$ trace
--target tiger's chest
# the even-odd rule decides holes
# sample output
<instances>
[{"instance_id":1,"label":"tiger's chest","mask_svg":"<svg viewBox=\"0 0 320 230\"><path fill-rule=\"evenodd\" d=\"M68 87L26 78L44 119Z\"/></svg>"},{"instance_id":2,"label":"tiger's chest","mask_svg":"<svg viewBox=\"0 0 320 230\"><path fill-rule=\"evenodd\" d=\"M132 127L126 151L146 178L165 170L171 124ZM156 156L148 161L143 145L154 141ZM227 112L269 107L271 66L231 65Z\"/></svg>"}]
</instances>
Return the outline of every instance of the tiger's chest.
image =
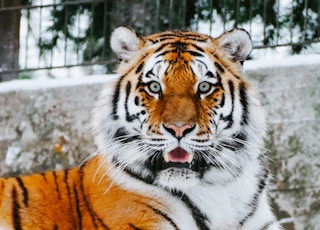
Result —
<instances>
[{"instance_id":1,"label":"tiger's chest","mask_svg":"<svg viewBox=\"0 0 320 230\"><path fill-rule=\"evenodd\" d=\"M159 202L154 203L153 209L156 215L160 215L161 229L175 229L192 230L196 229L207 230L241 229L241 222L250 211L250 205L254 197L257 190L255 184L258 179L254 177L254 174L248 175L245 174L230 183L224 184L200 184L184 191L168 191L156 189L151 185L147 185L136 181L133 183L121 183L124 188L129 187L137 192L157 199ZM118 179L121 182L120 176Z\"/></svg>"}]
</instances>

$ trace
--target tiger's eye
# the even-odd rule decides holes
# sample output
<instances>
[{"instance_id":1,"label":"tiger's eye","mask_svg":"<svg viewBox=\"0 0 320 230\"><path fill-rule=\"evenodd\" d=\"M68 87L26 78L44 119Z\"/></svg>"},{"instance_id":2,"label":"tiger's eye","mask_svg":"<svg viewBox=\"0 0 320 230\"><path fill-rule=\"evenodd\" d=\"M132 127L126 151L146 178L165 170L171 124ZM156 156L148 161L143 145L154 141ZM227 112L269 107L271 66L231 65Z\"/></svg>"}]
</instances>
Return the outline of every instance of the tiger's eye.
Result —
<instances>
[{"instance_id":1,"label":"tiger's eye","mask_svg":"<svg viewBox=\"0 0 320 230\"><path fill-rule=\"evenodd\" d=\"M161 87L160 83L154 81L150 83L149 83L148 87L151 92L154 93L160 93L161 91Z\"/></svg>"},{"instance_id":2,"label":"tiger's eye","mask_svg":"<svg viewBox=\"0 0 320 230\"><path fill-rule=\"evenodd\" d=\"M199 84L198 89L200 93L208 93L210 90L212 86L210 83L206 82L203 82Z\"/></svg>"}]
</instances>

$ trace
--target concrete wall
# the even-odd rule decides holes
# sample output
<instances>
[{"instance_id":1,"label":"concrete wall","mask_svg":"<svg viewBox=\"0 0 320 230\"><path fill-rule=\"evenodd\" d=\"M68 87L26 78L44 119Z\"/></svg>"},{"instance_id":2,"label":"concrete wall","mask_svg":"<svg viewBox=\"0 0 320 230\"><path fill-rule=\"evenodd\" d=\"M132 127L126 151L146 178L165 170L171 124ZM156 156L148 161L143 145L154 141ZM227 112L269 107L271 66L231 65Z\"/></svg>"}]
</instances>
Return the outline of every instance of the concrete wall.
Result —
<instances>
[{"instance_id":1,"label":"concrete wall","mask_svg":"<svg viewBox=\"0 0 320 230\"><path fill-rule=\"evenodd\" d=\"M70 79L41 81L37 80L22 80L4 83L0 83L0 175L9 176L34 172L41 172L45 170L62 169L71 166L79 165L89 154L95 151L89 127L90 119L90 112L102 86L106 80L106 76L100 77L71 80Z\"/></svg>"},{"instance_id":2,"label":"concrete wall","mask_svg":"<svg viewBox=\"0 0 320 230\"><path fill-rule=\"evenodd\" d=\"M269 135L266 141L266 148L270 149L271 167L275 175L274 184L272 191L272 202L279 217L284 224L285 229L320 229L320 55L311 57L293 57L282 60L251 62L245 63L245 73L261 91L263 103L268 113ZM97 97L99 90L109 77L103 77L90 77L76 80L70 80L24 81L4 83L0 84L0 175L8 176L55 169L60 169L80 164L89 154L95 151L89 127L90 117L90 111Z\"/></svg>"},{"instance_id":3,"label":"concrete wall","mask_svg":"<svg viewBox=\"0 0 320 230\"><path fill-rule=\"evenodd\" d=\"M316 230L320 229L320 56L314 56L312 65L308 60L291 58L285 63L288 65L280 66L276 67L253 69L246 71L247 76L254 81L259 88L262 95L262 100L268 115L269 135L266 141L266 148L270 149L271 167L275 175L274 184L274 190L272 194L273 202L278 215L283 219L285 229L312 229Z\"/></svg>"}]
</instances>

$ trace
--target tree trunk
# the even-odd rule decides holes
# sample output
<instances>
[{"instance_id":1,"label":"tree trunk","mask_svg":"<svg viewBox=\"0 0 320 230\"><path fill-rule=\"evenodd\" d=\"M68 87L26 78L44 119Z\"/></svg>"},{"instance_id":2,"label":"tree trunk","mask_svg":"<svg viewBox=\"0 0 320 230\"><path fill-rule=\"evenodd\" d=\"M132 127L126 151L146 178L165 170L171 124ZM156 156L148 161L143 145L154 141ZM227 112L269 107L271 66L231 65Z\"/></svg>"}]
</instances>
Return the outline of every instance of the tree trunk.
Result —
<instances>
[{"instance_id":1,"label":"tree trunk","mask_svg":"<svg viewBox=\"0 0 320 230\"><path fill-rule=\"evenodd\" d=\"M10 7L15 7L21 5L21 1L17 0L0 0L0 82L9 80L16 79L19 73L12 70L18 70L19 66L19 37L20 25L21 9L11 9L5 10L5 8Z\"/></svg>"}]
</instances>

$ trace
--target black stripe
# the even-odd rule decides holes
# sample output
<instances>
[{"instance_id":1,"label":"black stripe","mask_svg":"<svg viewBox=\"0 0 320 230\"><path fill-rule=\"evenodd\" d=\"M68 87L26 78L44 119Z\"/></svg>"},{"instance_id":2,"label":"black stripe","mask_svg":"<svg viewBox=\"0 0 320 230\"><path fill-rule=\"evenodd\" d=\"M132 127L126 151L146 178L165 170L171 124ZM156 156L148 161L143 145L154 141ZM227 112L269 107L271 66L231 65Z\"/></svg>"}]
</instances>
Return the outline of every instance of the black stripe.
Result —
<instances>
[{"instance_id":1,"label":"black stripe","mask_svg":"<svg viewBox=\"0 0 320 230\"><path fill-rule=\"evenodd\" d=\"M247 139L247 135L241 132L234 134L232 136L233 141L221 141L220 143L223 147L231 150L234 151L242 149L244 146L245 148L245 142Z\"/></svg>"},{"instance_id":2,"label":"black stripe","mask_svg":"<svg viewBox=\"0 0 320 230\"><path fill-rule=\"evenodd\" d=\"M64 177L63 181L67 189L67 198L69 202L69 213L74 213L72 212L73 210L72 206L73 206L71 194L68 178L69 174L69 172L66 168L66 170L64 170ZM76 229L76 225L77 226L75 222L76 221L75 218L72 217L72 224L75 230Z\"/></svg>"},{"instance_id":3,"label":"black stripe","mask_svg":"<svg viewBox=\"0 0 320 230\"><path fill-rule=\"evenodd\" d=\"M136 117L132 115L129 114L128 105L129 98L131 91L131 83L132 82L128 81L126 87L126 91L125 106L124 104L126 113L126 119L128 122L132 122Z\"/></svg>"},{"instance_id":4,"label":"black stripe","mask_svg":"<svg viewBox=\"0 0 320 230\"><path fill-rule=\"evenodd\" d=\"M137 68L135 72L137 74L142 70L144 66L144 62L140 63L140 64Z\"/></svg>"},{"instance_id":5,"label":"black stripe","mask_svg":"<svg viewBox=\"0 0 320 230\"><path fill-rule=\"evenodd\" d=\"M193 40L188 42L197 42L195 43L203 42L207 42L208 38L202 38L196 35L188 34L182 36L187 40Z\"/></svg>"},{"instance_id":6,"label":"black stripe","mask_svg":"<svg viewBox=\"0 0 320 230\"><path fill-rule=\"evenodd\" d=\"M58 230L59 229L57 225L58 224L55 224L53 230Z\"/></svg>"},{"instance_id":7,"label":"black stripe","mask_svg":"<svg viewBox=\"0 0 320 230\"><path fill-rule=\"evenodd\" d=\"M140 92L146 92L144 89L144 87L148 84L142 81L143 74L140 74L139 78L138 76L138 81L136 85L136 89L140 88L139 91ZM148 75L149 71L148 71L145 76L148 78L151 77Z\"/></svg>"},{"instance_id":8,"label":"black stripe","mask_svg":"<svg viewBox=\"0 0 320 230\"><path fill-rule=\"evenodd\" d=\"M160 53L156 56L156 58L166 55L168 53L174 52L177 50L167 50L165 51L164 51Z\"/></svg>"},{"instance_id":9,"label":"black stripe","mask_svg":"<svg viewBox=\"0 0 320 230\"><path fill-rule=\"evenodd\" d=\"M241 77L235 73L233 73L233 74L236 79L240 79Z\"/></svg>"},{"instance_id":10,"label":"black stripe","mask_svg":"<svg viewBox=\"0 0 320 230\"><path fill-rule=\"evenodd\" d=\"M59 186L57 180L57 176L55 171L52 172L52 173L54 177L54 179L57 195L58 193L58 198L61 199L61 195L59 190Z\"/></svg>"},{"instance_id":11,"label":"black stripe","mask_svg":"<svg viewBox=\"0 0 320 230\"><path fill-rule=\"evenodd\" d=\"M176 40L178 36L175 35L171 36L169 35L168 37L164 37L160 38L157 39L158 42L164 42L168 40L169 42L171 40L176 41ZM166 46L168 44L167 42Z\"/></svg>"},{"instance_id":12,"label":"black stripe","mask_svg":"<svg viewBox=\"0 0 320 230\"><path fill-rule=\"evenodd\" d=\"M193 56L198 57L202 57L205 56L201 53L194 51L185 51L191 54Z\"/></svg>"},{"instance_id":13,"label":"black stripe","mask_svg":"<svg viewBox=\"0 0 320 230\"><path fill-rule=\"evenodd\" d=\"M139 97L137 96L135 96L134 102L136 106L139 106L140 102Z\"/></svg>"},{"instance_id":14,"label":"black stripe","mask_svg":"<svg viewBox=\"0 0 320 230\"><path fill-rule=\"evenodd\" d=\"M85 194L83 186L83 171L84 167L81 167L79 171L80 183L80 191L82 195L85 205L85 206L87 209L92 220L93 226L94 224L94 229L97 229L98 227L96 222L98 221L95 219L99 218L96 213L92 210L91 206L88 201ZM110 228L105 228L108 229Z\"/></svg>"},{"instance_id":15,"label":"black stripe","mask_svg":"<svg viewBox=\"0 0 320 230\"><path fill-rule=\"evenodd\" d=\"M138 135L129 135L129 133L125 127L120 127L122 128L117 129L116 133L113 135L113 139L115 139L120 142L124 144L127 143L137 140L141 139L142 138Z\"/></svg>"},{"instance_id":16,"label":"black stripe","mask_svg":"<svg viewBox=\"0 0 320 230\"><path fill-rule=\"evenodd\" d=\"M205 52L203 49L195 44L189 44L198 50L199 51L203 53Z\"/></svg>"},{"instance_id":17,"label":"black stripe","mask_svg":"<svg viewBox=\"0 0 320 230\"><path fill-rule=\"evenodd\" d=\"M178 37L179 37L178 31L176 32L172 31L168 31L163 33L158 34L155 42L160 41L168 40L177 38Z\"/></svg>"},{"instance_id":18,"label":"black stripe","mask_svg":"<svg viewBox=\"0 0 320 230\"><path fill-rule=\"evenodd\" d=\"M243 125L247 125L248 123L249 116L248 107L248 99L246 91L246 88L243 82L239 86L239 92L240 102L243 108L242 112L242 116L241 123Z\"/></svg>"},{"instance_id":19,"label":"black stripe","mask_svg":"<svg viewBox=\"0 0 320 230\"><path fill-rule=\"evenodd\" d=\"M150 41L154 43L161 42L166 40L170 40L180 38L182 38L186 40L191 40L197 42L203 42L207 41L208 38L204 38L190 31L174 30L176 31L170 31L158 34L156 40L149 39Z\"/></svg>"},{"instance_id":20,"label":"black stripe","mask_svg":"<svg viewBox=\"0 0 320 230\"><path fill-rule=\"evenodd\" d=\"M154 53L157 53L158 52L168 45L166 42L165 44L163 44L154 51ZM157 57L161 56L161 54L160 54L155 57Z\"/></svg>"},{"instance_id":21,"label":"black stripe","mask_svg":"<svg viewBox=\"0 0 320 230\"><path fill-rule=\"evenodd\" d=\"M16 230L20 230L22 229L20 215L19 211L20 207L19 203L18 202L17 192L15 187L13 187L12 194L12 213L14 228Z\"/></svg>"},{"instance_id":22,"label":"black stripe","mask_svg":"<svg viewBox=\"0 0 320 230\"><path fill-rule=\"evenodd\" d=\"M75 198L76 208L77 216L78 224L78 228L76 228L81 230L82 228L82 214L81 212L79 199L78 194L76 187L75 185L74 188L74 192Z\"/></svg>"},{"instance_id":23,"label":"black stripe","mask_svg":"<svg viewBox=\"0 0 320 230\"><path fill-rule=\"evenodd\" d=\"M5 187L5 183L4 180L6 179L2 178L1 177L0 184L1 182L0 189L0 194L4 194L3 193ZM2 201L3 196L0 196L0 203L1 205Z\"/></svg>"},{"instance_id":24,"label":"black stripe","mask_svg":"<svg viewBox=\"0 0 320 230\"><path fill-rule=\"evenodd\" d=\"M223 87L221 81L221 77L220 73L217 72L216 75L218 83L221 85L221 86L223 90Z\"/></svg>"},{"instance_id":25,"label":"black stripe","mask_svg":"<svg viewBox=\"0 0 320 230\"><path fill-rule=\"evenodd\" d=\"M169 216L158 209L157 209L150 205L146 204L145 204L148 208L152 209L154 213L155 212L158 215L162 216L165 219L171 224L174 229L179 230L178 226L176 224Z\"/></svg>"},{"instance_id":26,"label":"black stripe","mask_svg":"<svg viewBox=\"0 0 320 230\"><path fill-rule=\"evenodd\" d=\"M138 227L131 223L129 223L129 226L134 230L142 230L142 229Z\"/></svg>"},{"instance_id":27,"label":"black stripe","mask_svg":"<svg viewBox=\"0 0 320 230\"><path fill-rule=\"evenodd\" d=\"M0 188L1 186L0 191L3 191L5 186L4 179L5 181L5 178L1 178L1 182L0 180L1 184Z\"/></svg>"},{"instance_id":28,"label":"black stripe","mask_svg":"<svg viewBox=\"0 0 320 230\"><path fill-rule=\"evenodd\" d=\"M250 203L249 202L249 207L251 207L251 209L245 217L239 222L239 226L243 226L248 219L254 215L258 207L258 202L260 197L266 186L266 181L268 174L267 172L266 172L259 181L258 188L257 192L254 194L252 199Z\"/></svg>"},{"instance_id":29,"label":"black stripe","mask_svg":"<svg viewBox=\"0 0 320 230\"><path fill-rule=\"evenodd\" d=\"M46 174L44 173L40 173L40 174L43 178L46 183L47 181Z\"/></svg>"},{"instance_id":30,"label":"black stripe","mask_svg":"<svg viewBox=\"0 0 320 230\"><path fill-rule=\"evenodd\" d=\"M217 72L216 71L216 75L215 75L217 79L216 87L220 87L221 91L223 92L221 97L221 101L220 102L217 106L222 108L224 106L225 102L225 97L224 88L221 82L221 75Z\"/></svg>"},{"instance_id":31,"label":"black stripe","mask_svg":"<svg viewBox=\"0 0 320 230\"><path fill-rule=\"evenodd\" d=\"M67 190L68 198L71 202L71 196L70 187L68 182L68 178L69 172L66 168L66 170L64 170L64 182L66 186Z\"/></svg>"},{"instance_id":32,"label":"black stripe","mask_svg":"<svg viewBox=\"0 0 320 230\"><path fill-rule=\"evenodd\" d=\"M224 73L225 71L224 69L218 62L214 62L214 64L216 68L220 73Z\"/></svg>"},{"instance_id":33,"label":"black stripe","mask_svg":"<svg viewBox=\"0 0 320 230\"><path fill-rule=\"evenodd\" d=\"M112 119L117 120L119 118L117 114L118 101L119 101L120 90L121 84L123 77L121 77L117 83L117 84L114 91L112 102L113 111L112 112Z\"/></svg>"},{"instance_id":34,"label":"black stripe","mask_svg":"<svg viewBox=\"0 0 320 230\"><path fill-rule=\"evenodd\" d=\"M157 76L153 73L153 69L152 69L148 71L147 72L145 75L146 78L150 78L155 77ZM140 84L144 83L145 86L147 84L143 82L141 78L139 78L139 82Z\"/></svg>"},{"instance_id":35,"label":"black stripe","mask_svg":"<svg viewBox=\"0 0 320 230\"><path fill-rule=\"evenodd\" d=\"M88 200L83 187L83 181L84 173L83 171L84 167L82 167L79 169L80 185L80 191L82 195L85 205L85 206L88 211L94 225L94 229L98 229L98 223L103 229L107 230L111 230L110 229L96 213L93 209L90 202Z\"/></svg>"},{"instance_id":36,"label":"black stripe","mask_svg":"<svg viewBox=\"0 0 320 230\"><path fill-rule=\"evenodd\" d=\"M156 56L156 58L162 56L166 55L168 53L174 53L180 51L189 53L193 56L198 57L203 57L203 54L200 52L205 52L199 47L194 45L195 48L199 50L199 52L191 50L187 50L187 44L179 41L180 42L167 43L163 44L159 47L156 49L154 53L159 53L162 49L163 51ZM163 49L169 45L170 45L174 48L173 49L165 50Z\"/></svg>"},{"instance_id":37,"label":"black stripe","mask_svg":"<svg viewBox=\"0 0 320 230\"><path fill-rule=\"evenodd\" d=\"M264 224L260 230L267 230L271 225L275 223L275 221L271 221L267 222L265 225Z\"/></svg>"},{"instance_id":38,"label":"black stripe","mask_svg":"<svg viewBox=\"0 0 320 230\"><path fill-rule=\"evenodd\" d=\"M20 177L16 177L16 179L18 182L19 186L22 190L23 196L23 202L26 207L28 207L28 191L23 182L21 178Z\"/></svg>"},{"instance_id":39,"label":"black stripe","mask_svg":"<svg viewBox=\"0 0 320 230\"><path fill-rule=\"evenodd\" d=\"M210 71L206 71L208 72L205 74L206 77L211 78L215 78L214 74ZM218 85L222 83L218 82L217 85L218 83ZM216 84L215 83L215 85L216 85Z\"/></svg>"},{"instance_id":40,"label":"black stripe","mask_svg":"<svg viewBox=\"0 0 320 230\"><path fill-rule=\"evenodd\" d=\"M234 90L235 90L233 82L230 80L229 79L228 84L231 97L231 102L232 106L230 114L226 116L225 117L221 115L221 119L228 122L227 126L223 129L230 129L233 124L233 118L234 106L235 94Z\"/></svg>"},{"instance_id":41,"label":"black stripe","mask_svg":"<svg viewBox=\"0 0 320 230\"><path fill-rule=\"evenodd\" d=\"M209 226L207 225L208 219L208 217L203 213L201 211L189 198L188 196L187 196L183 193L179 191L174 191L171 193L179 199L179 200L183 201L186 206L188 207L191 212L194 219L197 225L200 230L210 230Z\"/></svg>"},{"instance_id":42,"label":"black stripe","mask_svg":"<svg viewBox=\"0 0 320 230\"><path fill-rule=\"evenodd\" d=\"M150 175L142 177L142 175L138 174L135 172L127 168L125 168L124 171L128 174L134 178L144 182L147 184L153 184L154 180L154 176L150 176ZM120 162L114 162L118 165L120 165Z\"/></svg>"},{"instance_id":43,"label":"black stripe","mask_svg":"<svg viewBox=\"0 0 320 230\"><path fill-rule=\"evenodd\" d=\"M225 103L225 95L223 92L222 97L221 101L219 105L221 107L223 107ZM223 91L223 87L222 90Z\"/></svg>"}]
</instances>

